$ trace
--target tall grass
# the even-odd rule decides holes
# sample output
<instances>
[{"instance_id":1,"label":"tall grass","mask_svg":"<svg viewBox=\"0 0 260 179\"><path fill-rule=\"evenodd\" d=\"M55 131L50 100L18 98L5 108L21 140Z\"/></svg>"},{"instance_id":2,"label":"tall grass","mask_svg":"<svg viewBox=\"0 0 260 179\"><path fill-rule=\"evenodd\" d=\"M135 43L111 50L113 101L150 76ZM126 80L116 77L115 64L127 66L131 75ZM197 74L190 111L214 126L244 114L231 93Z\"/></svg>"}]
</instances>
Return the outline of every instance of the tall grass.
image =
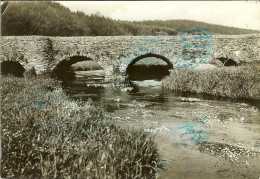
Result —
<instances>
[{"instance_id":1,"label":"tall grass","mask_svg":"<svg viewBox=\"0 0 260 179\"><path fill-rule=\"evenodd\" d=\"M1 85L1 124L2 153L1 166L1 177L6 178L54 178L58 179L65 178L156 178L157 174L157 170L160 166L156 147L151 136L141 130L137 130L123 129L117 126L104 113L102 109L90 102L74 101L68 99L63 93L56 81L39 77L29 78L19 78L7 76L2 78Z\"/></svg>"},{"instance_id":2,"label":"tall grass","mask_svg":"<svg viewBox=\"0 0 260 179\"><path fill-rule=\"evenodd\" d=\"M172 72L170 76L163 80L163 85L165 88L177 91L185 91L197 93L203 93L212 95L217 96L229 97L234 98L244 98L260 100L260 70L258 67L242 66L239 67L224 67L215 69L201 70L192 69L192 68L177 69Z\"/></svg>"}]
</instances>

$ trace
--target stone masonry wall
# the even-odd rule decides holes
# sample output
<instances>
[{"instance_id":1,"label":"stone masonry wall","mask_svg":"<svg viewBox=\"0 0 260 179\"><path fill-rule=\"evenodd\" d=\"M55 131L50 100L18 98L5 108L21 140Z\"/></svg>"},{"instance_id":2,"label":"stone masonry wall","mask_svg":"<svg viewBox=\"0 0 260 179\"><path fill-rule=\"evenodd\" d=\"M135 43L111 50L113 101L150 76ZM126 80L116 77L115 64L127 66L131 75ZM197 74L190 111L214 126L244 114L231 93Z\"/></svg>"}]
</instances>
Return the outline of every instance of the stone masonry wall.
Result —
<instances>
[{"instance_id":1,"label":"stone masonry wall","mask_svg":"<svg viewBox=\"0 0 260 179\"><path fill-rule=\"evenodd\" d=\"M200 58L192 61L183 60L183 54L187 51L195 51L199 49L198 45L205 43L210 43L207 53L209 53L208 60L213 60L217 58L224 57L230 58L240 64L253 62L257 61L260 62L260 34L254 34L252 35L247 35L231 36L221 35L213 36L209 39L193 39L192 36L187 36L193 45L187 46L187 42L180 36L109 36L87 37L55 37L33 36L10 36L2 37L1 50L1 61L11 60L18 61L27 70L34 66L38 73L40 73L46 70L53 70L57 64L64 60L76 55L86 56L96 61L109 73L111 73L114 67L118 66L123 73L128 65L136 58L142 55L149 54L156 54L167 58L174 65L195 62Z\"/></svg>"},{"instance_id":2,"label":"stone masonry wall","mask_svg":"<svg viewBox=\"0 0 260 179\"><path fill-rule=\"evenodd\" d=\"M39 36L21 37L13 36L9 36L11 37L2 37L1 41L1 62L4 61L17 61L27 70L28 70L33 67L39 72L44 71L50 68L49 63L51 59L50 54L51 54L49 50L48 49L48 38Z\"/></svg>"}]
</instances>

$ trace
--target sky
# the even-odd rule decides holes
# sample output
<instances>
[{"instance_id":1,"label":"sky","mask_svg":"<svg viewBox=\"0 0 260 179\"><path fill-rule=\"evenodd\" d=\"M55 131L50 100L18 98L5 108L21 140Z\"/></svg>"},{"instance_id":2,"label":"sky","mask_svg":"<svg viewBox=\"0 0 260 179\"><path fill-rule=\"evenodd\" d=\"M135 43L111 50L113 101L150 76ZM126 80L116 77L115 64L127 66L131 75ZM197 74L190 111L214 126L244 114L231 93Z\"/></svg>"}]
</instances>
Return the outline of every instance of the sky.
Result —
<instances>
[{"instance_id":1,"label":"sky","mask_svg":"<svg viewBox=\"0 0 260 179\"><path fill-rule=\"evenodd\" d=\"M260 30L260 1L57 1L68 8L73 11L82 11L87 14L95 13L98 12L103 15L112 19L127 20L161 20L180 19L184 19L200 21L210 23L236 27L249 29L253 29Z\"/></svg>"}]
</instances>

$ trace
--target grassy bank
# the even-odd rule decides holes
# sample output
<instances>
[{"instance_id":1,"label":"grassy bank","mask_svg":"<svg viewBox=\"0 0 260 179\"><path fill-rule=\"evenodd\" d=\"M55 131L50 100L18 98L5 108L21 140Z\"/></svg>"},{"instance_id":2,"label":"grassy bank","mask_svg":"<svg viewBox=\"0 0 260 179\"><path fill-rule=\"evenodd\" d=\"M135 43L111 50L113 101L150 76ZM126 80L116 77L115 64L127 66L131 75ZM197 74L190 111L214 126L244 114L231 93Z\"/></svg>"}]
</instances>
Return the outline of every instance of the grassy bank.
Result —
<instances>
[{"instance_id":1,"label":"grassy bank","mask_svg":"<svg viewBox=\"0 0 260 179\"><path fill-rule=\"evenodd\" d=\"M170 76L163 80L163 86L168 89L178 91L184 91L198 93L210 94L210 95L227 97L236 98L260 99L260 69L257 67L242 66L240 67L226 67L214 69L206 70L198 70L190 68L186 68L173 71Z\"/></svg>"},{"instance_id":2,"label":"grassy bank","mask_svg":"<svg viewBox=\"0 0 260 179\"><path fill-rule=\"evenodd\" d=\"M97 62L93 61L81 61L83 62L78 62L72 65L71 66L74 71L84 71L97 70L101 70L103 69Z\"/></svg>"},{"instance_id":3,"label":"grassy bank","mask_svg":"<svg viewBox=\"0 0 260 179\"><path fill-rule=\"evenodd\" d=\"M130 130L123 129L117 126L103 113L102 109L90 102L72 101L65 96L56 81L39 77L35 78L18 78L17 77L2 77L1 86L1 111L2 135L1 134L2 145L1 177L6 178L55 178L59 179L64 178L156 178L157 170L159 161L153 138L143 131L139 130Z\"/></svg>"}]
</instances>

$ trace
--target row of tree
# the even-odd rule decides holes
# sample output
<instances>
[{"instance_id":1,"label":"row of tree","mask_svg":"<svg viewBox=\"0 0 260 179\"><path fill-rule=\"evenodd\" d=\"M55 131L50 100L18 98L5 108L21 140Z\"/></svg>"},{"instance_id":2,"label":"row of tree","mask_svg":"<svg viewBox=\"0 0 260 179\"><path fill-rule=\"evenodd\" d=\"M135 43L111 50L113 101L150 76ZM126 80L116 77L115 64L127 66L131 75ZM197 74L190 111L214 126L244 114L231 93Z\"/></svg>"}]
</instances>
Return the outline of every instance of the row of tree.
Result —
<instances>
[{"instance_id":1,"label":"row of tree","mask_svg":"<svg viewBox=\"0 0 260 179\"><path fill-rule=\"evenodd\" d=\"M2 23L1 27L2 35L34 35L57 36L105 36L128 35L176 35L191 29L202 28L210 29L212 34L246 34L259 32L255 31L223 26L187 20L170 20L164 21L160 20L152 21L133 21L135 22L114 20L103 16L98 13L89 15L87 15L82 12L72 12L67 8L58 3L49 1L37 2L28 2L7 2L2 5L5 9L4 13L2 16ZM6 8L7 3L9 4Z\"/></svg>"}]
</instances>

